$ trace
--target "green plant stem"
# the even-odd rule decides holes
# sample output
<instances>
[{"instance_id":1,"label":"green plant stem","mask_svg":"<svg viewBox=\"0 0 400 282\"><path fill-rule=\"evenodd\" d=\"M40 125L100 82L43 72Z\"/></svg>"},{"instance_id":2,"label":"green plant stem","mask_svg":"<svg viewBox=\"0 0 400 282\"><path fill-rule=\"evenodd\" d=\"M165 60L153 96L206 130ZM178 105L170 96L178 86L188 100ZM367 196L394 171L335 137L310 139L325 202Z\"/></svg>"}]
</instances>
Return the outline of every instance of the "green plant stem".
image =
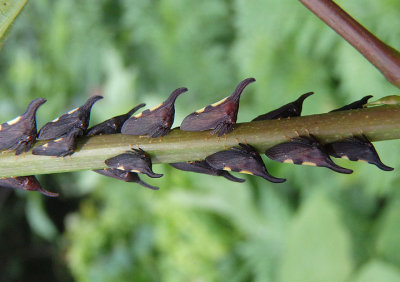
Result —
<instances>
[{"instance_id":1,"label":"green plant stem","mask_svg":"<svg viewBox=\"0 0 400 282\"><path fill-rule=\"evenodd\" d=\"M330 0L298 0L302 3L316 15L333 29L354 47L380 71L390 83L400 88L400 54L398 51L384 43L360 24L342 9L334 2Z\"/></svg>"},{"instance_id":2,"label":"green plant stem","mask_svg":"<svg viewBox=\"0 0 400 282\"><path fill-rule=\"evenodd\" d=\"M331 142L350 135L364 134L372 141L395 139L400 139L400 106L381 106L372 108L323 114L281 120L261 121L237 124L236 129L229 134L220 138L209 133L211 132L187 132L176 129L172 130L168 135L162 138L150 138L117 134L81 138L78 143L77 151L71 156L63 158L33 155L29 152L16 157L14 152L5 152L0 155L0 176L5 177L14 176L44 174L85 170L100 169L105 167L104 161L108 158L115 156L128 150L132 147L140 147L151 155L153 163L167 163L202 159L215 152L226 149L241 142L253 145L261 152L274 145L286 141L290 138L300 135L314 134L323 142ZM43 140L34 146L43 145Z\"/></svg>"}]
</instances>

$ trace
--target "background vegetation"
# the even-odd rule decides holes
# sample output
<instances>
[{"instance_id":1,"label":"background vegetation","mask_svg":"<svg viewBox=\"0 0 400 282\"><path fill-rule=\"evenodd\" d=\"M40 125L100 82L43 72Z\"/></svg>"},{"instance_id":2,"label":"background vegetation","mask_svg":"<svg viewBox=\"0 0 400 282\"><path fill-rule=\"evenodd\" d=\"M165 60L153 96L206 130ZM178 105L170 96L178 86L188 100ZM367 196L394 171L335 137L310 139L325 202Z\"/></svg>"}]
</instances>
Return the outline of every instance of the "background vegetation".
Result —
<instances>
[{"instance_id":1,"label":"background vegetation","mask_svg":"<svg viewBox=\"0 0 400 282\"><path fill-rule=\"evenodd\" d=\"M395 172L384 172L368 164L337 161L342 165L355 170L353 175L340 175L326 169L279 164L264 158L272 175L289 178L286 183L276 185L254 177L247 177L245 184L236 184L220 178L177 171L166 165L156 165L154 171L166 174L163 178L153 180L143 176L144 180L161 187L160 191L151 191L134 184L123 183L89 172L39 176L43 186L62 195L59 199L49 199L38 194L0 189L0 262L0 281L36 279L42 281L302 281L400 281L400 210L398 140L375 143L384 163L396 168ZM0 117L3 122L23 112L29 101L39 96L49 100L38 112L38 126L83 103L92 93L100 93L106 97L93 107L92 124L127 111L136 104L144 102L150 107L157 105L175 88L185 86L191 91L178 98L176 105L176 126L191 112L229 95L238 82L247 77L257 78L242 97L238 122L244 122L295 99L304 92L313 91L317 93L305 102L304 114L322 113L372 93L376 98L399 93L366 60L297 1L159 0L118 0L77 1L73 0L38 0L29 2L15 22L0 53ZM393 47L400 48L400 11L396 0L373 1L336 1L364 25Z\"/></svg>"}]
</instances>

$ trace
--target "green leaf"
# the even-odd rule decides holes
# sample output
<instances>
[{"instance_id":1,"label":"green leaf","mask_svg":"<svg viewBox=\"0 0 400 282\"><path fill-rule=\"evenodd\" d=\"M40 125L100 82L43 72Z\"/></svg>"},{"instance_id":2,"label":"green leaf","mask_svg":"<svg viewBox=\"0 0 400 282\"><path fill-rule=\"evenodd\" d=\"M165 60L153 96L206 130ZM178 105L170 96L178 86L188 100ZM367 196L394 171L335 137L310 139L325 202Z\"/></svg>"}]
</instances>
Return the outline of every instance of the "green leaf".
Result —
<instances>
[{"instance_id":1,"label":"green leaf","mask_svg":"<svg viewBox=\"0 0 400 282\"><path fill-rule=\"evenodd\" d=\"M9 27L16 17L20 12L27 2L29 0L13 0L9 1L3 0L1 1L0 2L0 39L2 38Z\"/></svg>"},{"instance_id":2,"label":"green leaf","mask_svg":"<svg viewBox=\"0 0 400 282\"><path fill-rule=\"evenodd\" d=\"M400 281L400 270L395 267L387 263L377 260L373 260L365 265L365 266L361 268L353 282L373 282L377 281L394 282Z\"/></svg>"},{"instance_id":3,"label":"green leaf","mask_svg":"<svg viewBox=\"0 0 400 282\"><path fill-rule=\"evenodd\" d=\"M310 282L317 281L333 282L344 281L349 277L353 267L353 262L351 256L351 252L350 239L339 216L339 212L338 207L323 194L319 193L315 193L305 204L299 212L298 216L294 219L287 238L286 249L283 253L280 274L281 281L306 281Z\"/></svg>"},{"instance_id":4,"label":"green leaf","mask_svg":"<svg viewBox=\"0 0 400 282\"><path fill-rule=\"evenodd\" d=\"M381 223L380 230L377 240L377 252L386 259L386 260L396 264L398 266L400 266L400 242L398 236L400 232L400 201L397 197L391 204L388 208L384 217Z\"/></svg>"},{"instance_id":5,"label":"green leaf","mask_svg":"<svg viewBox=\"0 0 400 282\"><path fill-rule=\"evenodd\" d=\"M26 216L29 224L33 231L38 235L45 239L50 240L54 239L58 232L57 231L56 227L49 217L49 216L46 212L44 205L44 200L42 196L37 193L31 193L28 199L26 209Z\"/></svg>"}]
</instances>

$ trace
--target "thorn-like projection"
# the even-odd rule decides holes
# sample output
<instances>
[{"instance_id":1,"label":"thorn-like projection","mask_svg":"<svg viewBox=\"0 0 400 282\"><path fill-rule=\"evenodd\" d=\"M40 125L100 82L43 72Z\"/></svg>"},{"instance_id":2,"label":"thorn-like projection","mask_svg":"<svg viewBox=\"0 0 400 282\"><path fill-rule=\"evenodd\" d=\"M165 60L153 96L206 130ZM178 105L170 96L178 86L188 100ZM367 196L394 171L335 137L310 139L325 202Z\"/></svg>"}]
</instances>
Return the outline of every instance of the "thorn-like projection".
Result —
<instances>
[{"instance_id":1,"label":"thorn-like projection","mask_svg":"<svg viewBox=\"0 0 400 282\"><path fill-rule=\"evenodd\" d=\"M245 87L256 80L253 78L247 78L239 83L232 95L220 101L192 113L185 118L180 126L181 130L188 131L203 131L213 129L212 134L218 133L218 137L230 132L233 130L236 123L239 106L240 97Z\"/></svg>"},{"instance_id":2,"label":"thorn-like projection","mask_svg":"<svg viewBox=\"0 0 400 282\"><path fill-rule=\"evenodd\" d=\"M44 195L51 197L57 197L60 195L57 193L50 192L42 188L40 184L35 176L31 175L32 176L23 176L4 178L5 177L0 178L0 186L15 189L20 189L28 191L35 191L39 192Z\"/></svg>"},{"instance_id":3,"label":"thorn-like projection","mask_svg":"<svg viewBox=\"0 0 400 282\"><path fill-rule=\"evenodd\" d=\"M367 103L366 106L384 105L399 105L400 103L400 96L396 95L389 95L391 96L386 96L375 101Z\"/></svg>"},{"instance_id":4,"label":"thorn-like projection","mask_svg":"<svg viewBox=\"0 0 400 282\"><path fill-rule=\"evenodd\" d=\"M259 116L251 121L268 120L279 119L281 118L296 117L301 115L303 103L306 98L315 93L313 92L309 92L302 95L296 100L285 105L277 109L267 113Z\"/></svg>"},{"instance_id":5,"label":"thorn-like projection","mask_svg":"<svg viewBox=\"0 0 400 282\"><path fill-rule=\"evenodd\" d=\"M359 109L364 107L367 103L369 99L373 97L372 95L367 95L369 96L366 96L361 99L349 104L337 109L330 111L331 112L343 111L348 110Z\"/></svg>"},{"instance_id":6,"label":"thorn-like projection","mask_svg":"<svg viewBox=\"0 0 400 282\"><path fill-rule=\"evenodd\" d=\"M54 140L49 141L49 142L37 147L33 148L32 153L34 155L42 155L51 156L64 157L72 154L75 152L76 142L77 137L82 136L84 131L80 128L74 128L69 132L61 137Z\"/></svg>"},{"instance_id":7,"label":"thorn-like projection","mask_svg":"<svg viewBox=\"0 0 400 282\"><path fill-rule=\"evenodd\" d=\"M51 122L46 123L40 130L38 136L38 140L44 140L55 139L67 134L77 128L81 129L85 133L89 124L91 108L95 102L103 98L102 96L93 96L88 99L84 105L73 110L72 110L56 119Z\"/></svg>"},{"instance_id":8,"label":"thorn-like projection","mask_svg":"<svg viewBox=\"0 0 400 282\"><path fill-rule=\"evenodd\" d=\"M252 175L259 176L271 182L276 183L282 183L287 179L277 178L269 174L261 157L254 147L250 145L239 143L239 147L232 147L231 149L218 152L206 157L206 162L215 169L222 170L238 172Z\"/></svg>"},{"instance_id":9,"label":"thorn-like projection","mask_svg":"<svg viewBox=\"0 0 400 282\"><path fill-rule=\"evenodd\" d=\"M328 153L332 156L336 158L341 158L348 159L352 161L364 161L375 165L382 170L387 171L392 171L393 168L385 165L381 161L375 148L365 135L350 137L343 140L327 144L324 145Z\"/></svg>"},{"instance_id":10,"label":"thorn-like projection","mask_svg":"<svg viewBox=\"0 0 400 282\"><path fill-rule=\"evenodd\" d=\"M163 176L163 174L157 174L152 171L152 164L151 159L146 152L141 149L132 148L132 151L128 151L124 153L108 159L104 163L110 168L112 168L130 172L141 173L145 174L153 178L158 178Z\"/></svg>"},{"instance_id":11,"label":"thorn-like projection","mask_svg":"<svg viewBox=\"0 0 400 282\"><path fill-rule=\"evenodd\" d=\"M30 102L24 114L13 119L0 125L0 150L10 149L11 150L16 149L16 155L29 151L32 145L35 140L37 135L36 120L36 113L38 109L42 104L46 102L46 99L42 98L37 98Z\"/></svg>"},{"instance_id":12,"label":"thorn-like projection","mask_svg":"<svg viewBox=\"0 0 400 282\"><path fill-rule=\"evenodd\" d=\"M153 186L146 183L142 181L139 177L137 173L133 172L125 171L117 169L109 168L105 168L107 169L92 170L95 172L105 176L110 177L127 182L132 182L137 183L143 186L144 187L154 190L159 190L159 187Z\"/></svg>"},{"instance_id":13,"label":"thorn-like projection","mask_svg":"<svg viewBox=\"0 0 400 282\"><path fill-rule=\"evenodd\" d=\"M174 120L175 110L174 104L178 96L189 90L184 87L175 90L171 93L168 99L155 108L146 110L139 114L132 117L125 122L122 127L121 132L122 134L133 135L144 135L155 138L164 136L169 133Z\"/></svg>"},{"instance_id":14,"label":"thorn-like projection","mask_svg":"<svg viewBox=\"0 0 400 282\"><path fill-rule=\"evenodd\" d=\"M240 183L245 182L245 180L240 178L238 178L232 175L227 171L219 169L216 169L210 166L207 162L203 160L204 161L190 161L186 162L170 163L170 165L177 169L185 171L196 172L194 173L199 173L216 176L221 176L231 181Z\"/></svg>"},{"instance_id":15,"label":"thorn-like projection","mask_svg":"<svg viewBox=\"0 0 400 282\"><path fill-rule=\"evenodd\" d=\"M344 173L349 174L353 172L352 170L341 167L335 164L329 157L329 156L314 136L310 135L310 137L302 136L290 139L291 141L282 143L274 146L266 150L265 153L267 156L273 160L284 163L289 163L299 165L307 165L312 166L325 167L340 173Z\"/></svg>"},{"instance_id":16,"label":"thorn-like projection","mask_svg":"<svg viewBox=\"0 0 400 282\"><path fill-rule=\"evenodd\" d=\"M127 120L138 110L146 105L146 104L143 103L138 105L132 109L127 113L122 115L116 116L103 122L92 127L87 130L86 135L89 136L112 134L120 133L121 131L122 126L126 120Z\"/></svg>"}]
</instances>

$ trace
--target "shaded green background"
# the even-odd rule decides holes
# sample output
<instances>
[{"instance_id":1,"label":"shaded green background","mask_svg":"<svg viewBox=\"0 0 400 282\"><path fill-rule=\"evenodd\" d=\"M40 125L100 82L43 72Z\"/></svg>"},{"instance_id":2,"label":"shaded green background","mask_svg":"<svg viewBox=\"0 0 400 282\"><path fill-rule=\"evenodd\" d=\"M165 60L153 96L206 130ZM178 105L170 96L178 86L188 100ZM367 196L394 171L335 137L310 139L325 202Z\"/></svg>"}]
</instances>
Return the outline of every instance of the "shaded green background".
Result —
<instances>
[{"instance_id":1,"label":"shaded green background","mask_svg":"<svg viewBox=\"0 0 400 282\"><path fill-rule=\"evenodd\" d=\"M233 183L221 178L180 172L166 165L156 165L153 170L166 175L160 179L142 179L161 187L160 191L150 191L137 185L106 178L89 171L39 177L45 188L62 193L60 199L49 199L38 194L0 189L0 281L36 279L42 281L354 281L400 281L400 210L398 140L375 143L384 163L396 168L394 172L384 172L369 164L338 161L340 165L356 170L353 175L339 175L327 169L278 164L265 158L266 164L273 175L289 179L285 184L272 184L260 178L247 176L244 184ZM304 92L313 91L317 93L305 102L304 114L322 113L372 93L376 98L399 93L360 55L297 1L148 0L56 0L37 0L29 2L14 24L0 53L0 117L4 122L23 112L29 101L37 97L45 97L49 101L38 110L38 126L83 103L92 93L101 93L105 98L93 107L91 125L125 112L138 103L145 102L149 108L158 105L175 88L185 86L191 90L176 102L176 126L189 113L229 95L240 80L250 76L257 79L242 96L238 121L243 122L295 99ZM339 2L368 28L394 47L400 49L400 17L399 2L394 0L372 1L353 0Z\"/></svg>"}]
</instances>

